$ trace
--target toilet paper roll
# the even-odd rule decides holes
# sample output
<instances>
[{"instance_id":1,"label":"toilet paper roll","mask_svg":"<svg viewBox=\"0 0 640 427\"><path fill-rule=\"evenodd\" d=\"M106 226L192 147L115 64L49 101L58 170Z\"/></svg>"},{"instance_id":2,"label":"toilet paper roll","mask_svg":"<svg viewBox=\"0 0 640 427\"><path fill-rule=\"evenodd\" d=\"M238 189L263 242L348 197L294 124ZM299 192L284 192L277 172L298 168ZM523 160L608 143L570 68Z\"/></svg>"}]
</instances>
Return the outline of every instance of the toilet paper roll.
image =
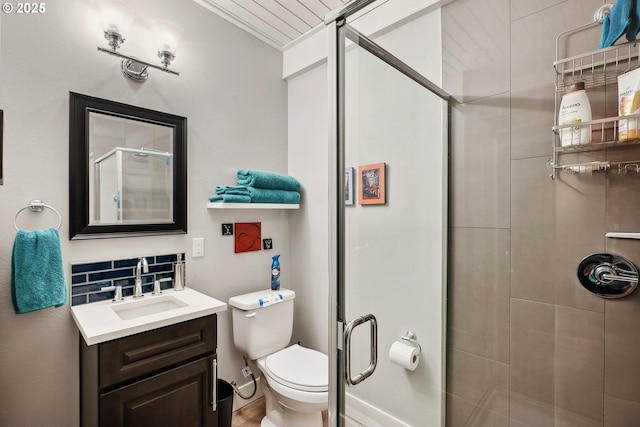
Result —
<instances>
[{"instance_id":1,"label":"toilet paper roll","mask_svg":"<svg viewBox=\"0 0 640 427\"><path fill-rule=\"evenodd\" d=\"M419 363L420 350L416 347L403 342L395 341L391 346L389 352L389 357L392 362L398 364L404 368L412 371L415 370Z\"/></svg>"}]
</instances>

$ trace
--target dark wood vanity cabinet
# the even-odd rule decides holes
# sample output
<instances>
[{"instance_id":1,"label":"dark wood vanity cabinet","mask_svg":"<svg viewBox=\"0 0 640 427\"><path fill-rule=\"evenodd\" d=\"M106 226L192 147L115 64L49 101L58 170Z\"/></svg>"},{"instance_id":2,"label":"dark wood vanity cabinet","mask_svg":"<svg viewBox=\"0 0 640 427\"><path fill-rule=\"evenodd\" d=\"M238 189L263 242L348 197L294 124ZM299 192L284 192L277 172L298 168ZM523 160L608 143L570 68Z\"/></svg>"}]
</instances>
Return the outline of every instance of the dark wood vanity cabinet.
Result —
<instances>
[{"instance_id":1,"label":"dark wood vanity cabinet","mask_svg":"<svg viewBox=\"0 0 640 427\"><path fill-rule=\"evenodd\" d=\"M217 415L212 406L214 392L213 387L217 380L216 358L217 334L217 315L210 315L205 317L106 342L88 346L80 336L81 426L86 427L164 427L217 427Z\"/></svg>"}]
</instances>

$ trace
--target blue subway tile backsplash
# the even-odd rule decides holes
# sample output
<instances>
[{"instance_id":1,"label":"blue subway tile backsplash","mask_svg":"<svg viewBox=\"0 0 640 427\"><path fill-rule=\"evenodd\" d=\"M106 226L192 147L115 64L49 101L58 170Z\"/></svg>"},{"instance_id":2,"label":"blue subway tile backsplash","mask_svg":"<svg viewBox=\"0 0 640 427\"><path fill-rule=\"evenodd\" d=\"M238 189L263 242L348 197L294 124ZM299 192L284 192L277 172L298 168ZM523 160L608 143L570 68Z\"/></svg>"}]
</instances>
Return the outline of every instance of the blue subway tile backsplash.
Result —
<instances>
[{"instance_id":1,"label":"blue subway tile backsplash","mask_svg":"<svg viewBox=\"0 0 640 427\"><path fill-rule=\"evenodd\" d=\"M101 290L106 287L121 285L124 297L132 296L135 279L135 267L138 261L138 257L132 258L77 264L72 265L72 270L71 302L72 306L113 299L113 291ZM174 263L178 260L176 254L161 255L145 257L149 265L149 273L142 273L143 292L152 292L154 281L166 278L173 278ZM173 280L161 282L161 289L173 288ZM184 253L181 258L184 259Z\"/></svg>"},{"instance_id":2,"label":"blue subway tile backsplash","mask_svg":"<svg viewBox=\"0 0 640 427\"><path fill-rule=\"evenodd\" d=\"M83 264L76 264L72 265L72 274L80 273L84 272L111 269L113 265L113 261L104 261L102 262L98 262Z\"/></svg>"}]
</instances>

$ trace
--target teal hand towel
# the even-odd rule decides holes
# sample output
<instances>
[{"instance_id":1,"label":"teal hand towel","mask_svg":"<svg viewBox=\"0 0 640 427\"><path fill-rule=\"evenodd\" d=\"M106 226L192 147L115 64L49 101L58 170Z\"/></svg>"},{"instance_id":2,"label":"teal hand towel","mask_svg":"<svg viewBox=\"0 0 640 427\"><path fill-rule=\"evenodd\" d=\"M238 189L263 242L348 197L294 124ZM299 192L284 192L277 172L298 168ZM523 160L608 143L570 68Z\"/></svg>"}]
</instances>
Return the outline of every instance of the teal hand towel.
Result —
<instances>
[{"instance_id":1,"label":"teal hand towel","mask_svg":"<svg viewBox=\"0 0 640 427\"><path fill-rule=\"evenodd\" d=\"M11 292L15 313L25 313L53 306L59 307L67 303L67 287L65 282L59 233L57 229L51 228L46 230L18 231L14 243L12 255Z\"/></svg>"},{"instance_id":2,"label":"teal hand towel","mask_svg":"<svg viewBox=\"0 0 640 427\"><path fill-rule=\"evenodd\" d=\"M601 38L600 48L611 47L622 35L626 35L626 40L631 41L636 40L637 35L640 30L640 7L638 6L639 0L617 0L613 6L611 12L605 16L603 23Z\"/></svg>"},{"instance_id":3,"label":"teal hand towel","mask_svg":"<svg viewBox=\"0 0 640 427\"><path fill-rule=\"evenodd\" d=\"M250 196L246 195L224 194L220 194L209 197L209 202L220 203L250 203L251 201Z\"/></svg>"},{"instance_id":4,"label":"teal hand towel","mask_svg":"<svg viewBox=\"0 0 640 427\"><path fill-rule=\"evenodd\" d=\"M250 194L251 203L270 203L293 204L298 204L300 200L300 193L294 191L290 191L274 189L269 189L251 187L247 188Z\"/></svg>"},{"instance_id":5,"label":"teal hand towel","mask_svg":"<svg viewBox=\"0 0 640 427\"><path fill-rule=\"evenodd\" d=\"M272 172L257 170L238 170L237 175L237 184L240 185L260 188L285 190L292 191L300 191L301 186L299 182L293 177Z\"/></svg>"}]
</instances>

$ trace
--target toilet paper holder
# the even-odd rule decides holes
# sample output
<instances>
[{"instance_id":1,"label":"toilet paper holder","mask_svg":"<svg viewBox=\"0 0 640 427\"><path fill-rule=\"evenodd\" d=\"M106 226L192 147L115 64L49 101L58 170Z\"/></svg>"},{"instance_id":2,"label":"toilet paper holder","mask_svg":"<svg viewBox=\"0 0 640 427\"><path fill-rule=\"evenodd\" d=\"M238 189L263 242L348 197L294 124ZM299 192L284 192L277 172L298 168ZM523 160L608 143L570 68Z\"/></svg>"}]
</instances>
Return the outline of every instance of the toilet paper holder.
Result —
<instances>
[{"instance_id":1,"label":"toilet paper holder","mask_svg":"<svg viewBox=\"0 0 640 427\"><path fill-rule=\"evenodd\" d=\"M412 331L407 331L401 338L402 340L407 342L414 346L415 347L417 347L419 352L418 355L421 354L422 348L421 350L421 346L417 341L417 335Z\"/></svg>"}]
</instances>

